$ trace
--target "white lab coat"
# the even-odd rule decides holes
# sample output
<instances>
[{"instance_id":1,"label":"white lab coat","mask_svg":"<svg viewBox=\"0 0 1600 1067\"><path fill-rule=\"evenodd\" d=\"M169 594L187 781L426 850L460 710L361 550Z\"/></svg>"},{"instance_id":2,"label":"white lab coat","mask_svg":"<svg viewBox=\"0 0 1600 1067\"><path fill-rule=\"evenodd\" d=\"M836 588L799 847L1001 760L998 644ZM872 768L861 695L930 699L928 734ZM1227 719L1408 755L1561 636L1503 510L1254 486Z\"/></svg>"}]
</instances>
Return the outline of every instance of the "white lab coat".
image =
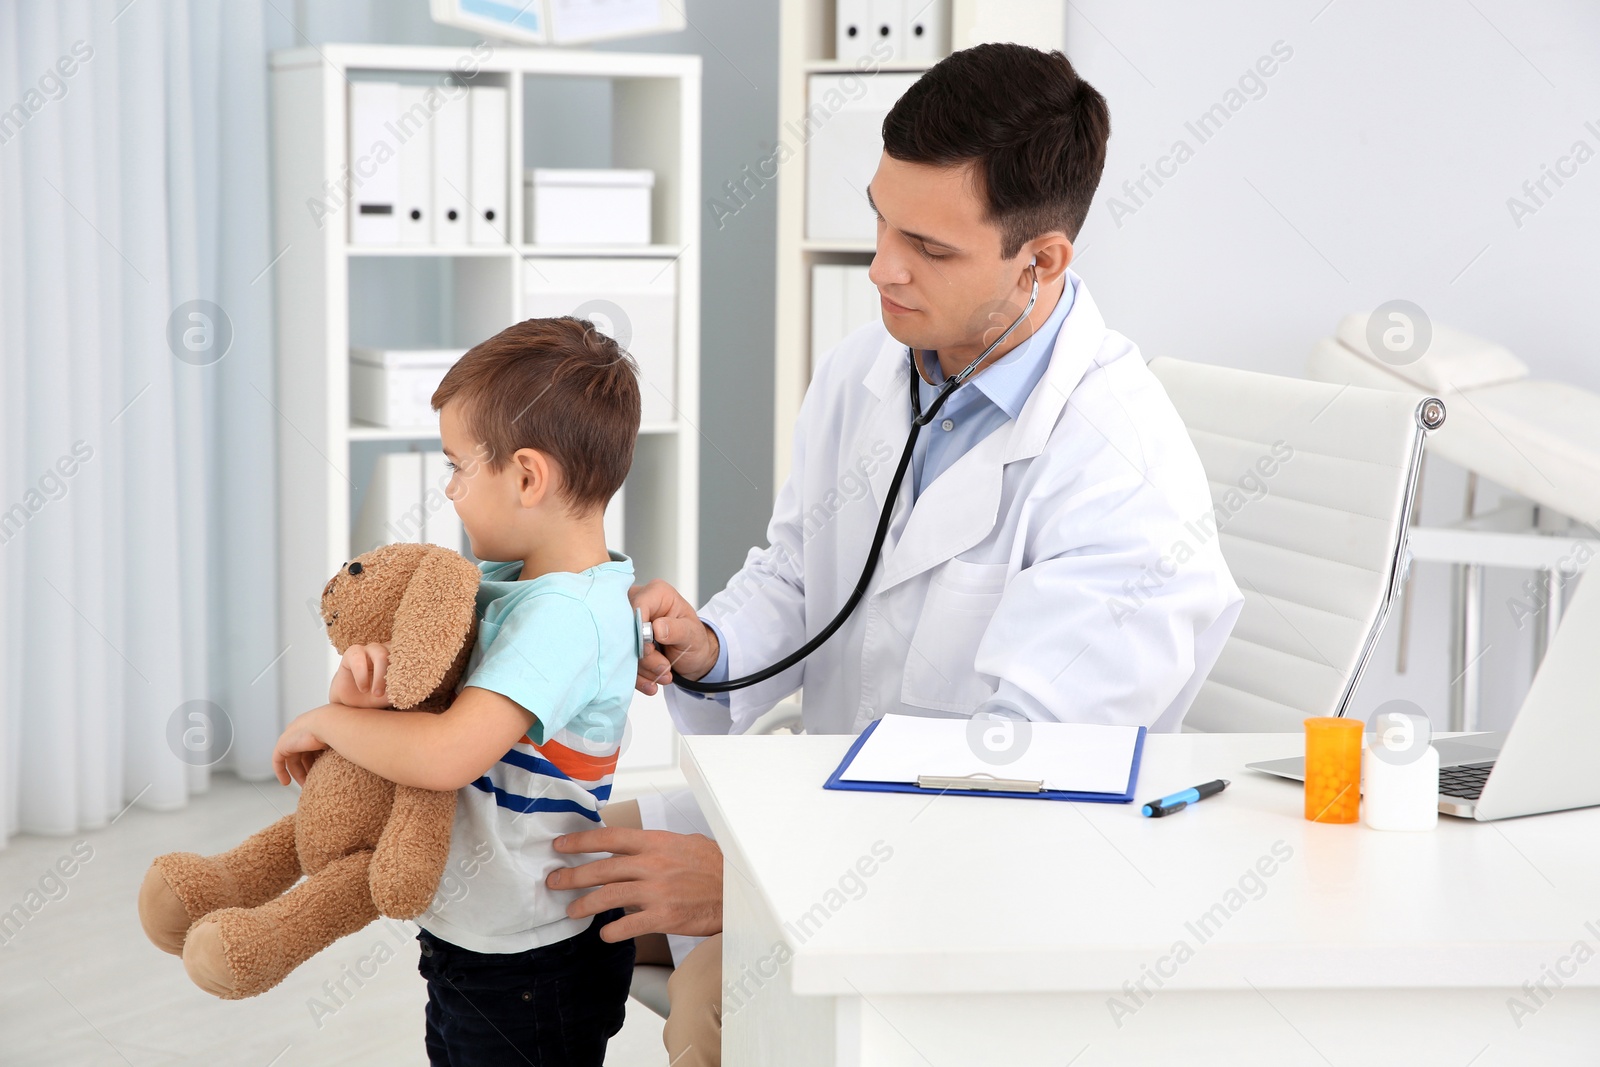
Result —
<instances>
[{"instance_id":1,"label":"white lab coat","mask_svg":"<svg viewBox=\"0 0 1600 1067\"><path fill-rule=\"evenodd\" d=\"M908 473L869 593L839 632L805 663L761 685L732 693L730 707L669 687L668 705L684 733L738 733L800 686L807 733L856 733L886 712L963 716L995 696L1035 719L1146 725L1156 731L1175 731L1231 630L1243 601L1212 536L1202 536L1213 510L1208 484L1187 430L1134 344L1106 327L1086 285L1078 278L1076 297L1059 333L1047 371L1018 416L986 437L929 484L912 507ZM827 624L854 588L911 421L907 350L878 321L852 332L821 362L803 403L795 434L792 471L776 500L766 548L752 549L742 570L701 610L727 640L730 675L737 677L779 660Z\"/></svg>"},{"instance_id":2,"label":"white lab coat","mask_svg":"<svg viewBox=\"0 0 1600 1067\"><path fill-rule=\"evenodd\" d=\"M987 436L930 483L912 506L908 473L869 593L837 634L806 662L767 682L732 694L729 706L669 686L668 707L684 733L739 733L800 686L807 733L856 733L883 714L966 715L994 696L1034 719L1147 725L1153 731L1176 731L1235 623L1243 601L1216 544L1208 482L1186 429L1134 344L1106 326L1085 284L1074 275L1077 290L1046 371L1018 417ZM700 612L722 630L733 678L765 667L799 646L831 620L858 580L911 420L907 350L878 321L854 331L823 360L806 394L795 433L792 471L776 500L766 548L752 549L743 568ZM705 833L689 797L641 801L644 826Z\"/></svg>"}]
</instances>

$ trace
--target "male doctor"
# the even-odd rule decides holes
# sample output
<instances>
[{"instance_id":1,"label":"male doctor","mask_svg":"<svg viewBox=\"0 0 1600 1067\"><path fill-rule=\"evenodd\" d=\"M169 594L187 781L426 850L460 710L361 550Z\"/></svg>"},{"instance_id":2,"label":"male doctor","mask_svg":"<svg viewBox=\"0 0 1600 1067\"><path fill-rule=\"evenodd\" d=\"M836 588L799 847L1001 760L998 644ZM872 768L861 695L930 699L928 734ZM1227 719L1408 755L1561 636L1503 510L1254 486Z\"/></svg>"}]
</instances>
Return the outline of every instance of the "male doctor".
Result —
<instances>
[{"instance_id":1,"label":"male doctor","mask_svg":"<svg viewBox=\"0 0 1600 1067\"><path fill-rule=\"evenodd\" d=\"M1175 732L1228 635L1243 602L1213 539L1195 549L1183 529L1213 510L1206 478L1183 424L1134 344L1106 326L1085 283L1068 266L1103 168L1110 121L1105 101L1059 53L996 43L957 52L928 70L895 105L883 124L884 151L866 193L878 223L870 277L881 294L882 320L855 330L817 366L795 429L792 471L777 497L765 548L752 549L742 570L699 611L660 580L635 589L634 601L652 621L658 649L641 661L638 688L648 694L674 678L720 680L760 670L794 650L830 622L855 586L911 422L910 377L916 373L922 406L1018 317L1038 276L1035 308L921 432L869 592L840 631L807 661L764 683L713 698L668 688L671 713L684 733L740 733L801 685L807 733L856 733L887 712L964 717L986 707L1029 719L1134 724ZM621 905L631 912L602 931L607 941L639 936L639 959L669 962L661 935L675 935L666 1043L675 1067L720 1061L722 857L687 793L608 806L605 827L558 840L561 851L614 855L550 874L552 888L600 887L571 905L576 918Z\"/></svg>"}]
</instances>

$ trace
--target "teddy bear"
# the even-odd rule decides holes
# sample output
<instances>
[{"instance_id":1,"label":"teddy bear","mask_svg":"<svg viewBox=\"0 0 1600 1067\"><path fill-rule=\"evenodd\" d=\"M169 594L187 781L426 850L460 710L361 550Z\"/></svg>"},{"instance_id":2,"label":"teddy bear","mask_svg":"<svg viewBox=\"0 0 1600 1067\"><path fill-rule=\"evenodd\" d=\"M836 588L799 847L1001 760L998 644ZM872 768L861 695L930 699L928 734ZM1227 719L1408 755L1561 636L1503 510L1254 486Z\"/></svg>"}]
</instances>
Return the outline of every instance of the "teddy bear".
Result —
<instances>
[{"instance_id":1,"label":"teddy bear","mask_svg":"<svg viewBox=\"0 0 1600 1067\"><path fill-rule=\"evenodd\" d=\"M329 750L321 751L305 777L296 810L232 849L209 857L183 851L159 856L152 862L139 892L138 910L145 933L159 949L182 956L187 973L202 989L224 999L244 999L273 988L301 963L340 938L356 932L381 915L397 919L415 919L433 902L447 858L457 794L394 784ZM402 543L382 546L345 564L323 589L319 608L331 642L341 656L349 646L377 642L389 644L386 691L394 708L439 712L450 705L476 639L479 570L458 553L432 544Z\"/></svg>"}]
</instances>

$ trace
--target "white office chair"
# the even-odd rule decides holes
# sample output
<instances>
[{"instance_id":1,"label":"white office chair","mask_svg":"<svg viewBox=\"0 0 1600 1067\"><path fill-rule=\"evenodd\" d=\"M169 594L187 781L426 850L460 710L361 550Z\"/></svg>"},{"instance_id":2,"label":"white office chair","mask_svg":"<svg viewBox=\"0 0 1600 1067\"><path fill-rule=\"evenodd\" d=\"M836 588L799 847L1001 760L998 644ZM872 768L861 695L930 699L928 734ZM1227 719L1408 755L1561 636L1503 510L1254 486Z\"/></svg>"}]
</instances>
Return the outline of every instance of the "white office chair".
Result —
<instances>
[{"instance_id":1,"label":"white office chair","mask_svg":"<svg viewBox=\"0 0 1600 1067\"><path fill-rule=\"evenodd\" d=\"M1405 575L1406 539L1425 436L1444 423L1444 404L1434 397L1301 380L1163 358L1150 362L1188 428L1211 486L1221 550L1246 600L1237 625L1186 717L1186 728L1213 732L1298 731L1305 716L1345 715Z\"/></svg>"}]
</instances>

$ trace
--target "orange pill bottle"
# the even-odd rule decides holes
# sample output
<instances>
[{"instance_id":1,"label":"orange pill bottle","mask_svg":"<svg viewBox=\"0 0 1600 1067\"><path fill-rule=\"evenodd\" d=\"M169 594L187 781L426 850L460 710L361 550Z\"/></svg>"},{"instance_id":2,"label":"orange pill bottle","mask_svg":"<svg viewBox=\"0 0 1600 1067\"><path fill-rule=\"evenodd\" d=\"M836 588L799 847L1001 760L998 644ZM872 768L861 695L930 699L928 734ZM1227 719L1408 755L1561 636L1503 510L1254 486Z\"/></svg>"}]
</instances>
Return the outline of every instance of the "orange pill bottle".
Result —
<instances>
[{"instance_id":1,"label":"orange pill bottle","mask_svg":"<svg viewBox=\"0 0 1600 1067\"><path fill-rule=\"evenodd\" d=\"M1337 717L1313 717L1305 719L1305 772L1304 815L1307 820L1322 823L1355 823L1358 819L1360 795L1360 774L1364 727L1360 720Z\"/></svg>"}]
</instances>

